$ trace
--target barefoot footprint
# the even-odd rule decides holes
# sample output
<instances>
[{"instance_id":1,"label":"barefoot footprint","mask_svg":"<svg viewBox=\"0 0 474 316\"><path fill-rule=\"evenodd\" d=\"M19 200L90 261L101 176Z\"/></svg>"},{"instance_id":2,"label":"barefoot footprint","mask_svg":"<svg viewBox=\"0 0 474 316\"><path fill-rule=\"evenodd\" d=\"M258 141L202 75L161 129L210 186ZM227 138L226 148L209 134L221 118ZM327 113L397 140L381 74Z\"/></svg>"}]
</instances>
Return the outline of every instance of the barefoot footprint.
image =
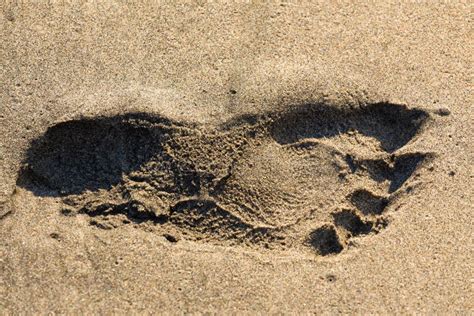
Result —
<instances>
[{"instance_id":1,"label":"barefoot footprint","mask_svg":"<svg viewBox=\"0 0 474 316\"><path fill-rule=\"evenodd\" d=\"M50 127L45 134L33 142L26 154L25 164L19 174L18 185L39 196L59 199L63 205L62 215L87 216L90 224L100 229L111 229L125 225L134 225L170 237L220 244L259 248L309 250L321 255L336 254L346 248L356 236L377 233L388 224L386 213L394 199L403 195L410 177L431 153L399 151L417 136L428 117L427 112L392 104L380 103L354 108L341 108L318 104L303 105L281 112L242 117L214 128L190 125L143 113L68 121Z\"/></svg>"}]
</instances>

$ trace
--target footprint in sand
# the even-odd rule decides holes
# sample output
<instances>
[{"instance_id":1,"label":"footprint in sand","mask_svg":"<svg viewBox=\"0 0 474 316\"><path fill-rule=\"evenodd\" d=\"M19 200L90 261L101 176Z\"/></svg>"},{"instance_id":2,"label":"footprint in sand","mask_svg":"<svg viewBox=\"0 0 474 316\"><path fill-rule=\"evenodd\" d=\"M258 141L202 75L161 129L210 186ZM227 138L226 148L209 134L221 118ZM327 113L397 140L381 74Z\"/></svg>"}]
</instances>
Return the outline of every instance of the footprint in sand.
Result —
<instances>
[{"instance_id":1,"label":"footprint in sand","mask_svg":"<svg viewBox=\"0 0 474 316\"><path fill-rule=\"evenodd\" d=\"M19 174L18 185L31 191L34 195L61 200L64 215L87 216L91 225L104 230L130 224L167 236L217 244L259 248L308 250L323 255L339 253L349 245L354 237L377 233L388 224L386 213L394 199L406 194L410 177L431 154L416 152L409 153L399 150L417 136L429 116L426 112L397 105L381 103L355 108L340 108L322 105L304 105L285 111L238 119L213 128L191 125L141 113L111 117L70 121L51 126L44 135L33 142L26 154L25 164Z\"/></svg>"}]
</instances>

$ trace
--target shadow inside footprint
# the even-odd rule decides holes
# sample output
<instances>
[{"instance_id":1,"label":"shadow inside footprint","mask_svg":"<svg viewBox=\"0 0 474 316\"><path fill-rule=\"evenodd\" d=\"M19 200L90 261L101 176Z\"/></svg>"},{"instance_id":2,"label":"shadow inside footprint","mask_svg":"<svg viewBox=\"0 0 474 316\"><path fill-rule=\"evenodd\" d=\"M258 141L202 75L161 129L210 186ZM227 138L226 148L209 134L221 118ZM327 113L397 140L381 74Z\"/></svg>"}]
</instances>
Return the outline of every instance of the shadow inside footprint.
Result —
<instances>
[{"instance_id":1,"label":"shadow inside footprint","mask_svg":"<svg viewBox=\"0 0 474 316\"><path fill-rule=\"evenodd\" d=\"M344 249L340 241L337 233L334 227L329 225L325 225L317 229L312 232L309 237L308 242L314 249L318 253L324 256L341 252Z\"/></svg>"},{"instance_id":2,"label":"shadow inside footprint","mask_svg":"<svg viewBox=\"0 0 474 316\"><path fill-rule=\"evenodd\" d=\"M389 193L395 192L397 190L406 182L428 155L419 153L411 153L397 157L393 170Z\"/></svg>"},{"instance_id":3,"label":"shadow inside footprint","mask_svg":"<svg viewBox=\"0 0 474 316\"><path fill-rule=\"evenodd\" d=\"M76 194L86 191L94 191L100 189L109 189L121 181L123 175L135 170L152 157L164 151L161 144L169 131L170 122L161 118L148 116L144 114L134 114L107 118L89 119L69 121L52 126L43 136L33 142L26 154L26 165L20 173L18 181L19 186L24 186L40 195L55 195Z\"/></svg>"},{"instance_id":4,"label":"shadow inside footprint","mask_svg":"<svg viewBox=\"0 0 474 316\"><path fill-rule=\"evenodd\" d=\"M341 109L336 107L308 105L286 114L274 123L271 132L274 139L281 144L295 143L306 138L330 138L356 131L366 136L374 138L379 141L383 150L387 152L393 152L404 145L413 138L427 117L426 112L415 109L409 109L405 107L386 103L379 103L356 109Z\"/></svg>"}]
</instances>

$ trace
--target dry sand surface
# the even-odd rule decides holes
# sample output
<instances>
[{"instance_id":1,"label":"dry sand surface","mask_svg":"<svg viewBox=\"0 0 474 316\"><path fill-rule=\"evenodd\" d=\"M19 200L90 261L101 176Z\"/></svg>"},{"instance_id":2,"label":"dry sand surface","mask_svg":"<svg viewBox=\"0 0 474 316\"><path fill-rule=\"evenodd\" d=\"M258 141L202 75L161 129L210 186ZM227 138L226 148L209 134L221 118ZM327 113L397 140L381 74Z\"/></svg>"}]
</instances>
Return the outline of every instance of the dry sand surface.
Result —
<instances>
[{"instance_id":1,"label":"dry sand surface","mask_svg":"<svg viewBox=\"0 0 474 316\"><path fill-rule=\"evenodd\" d=\"M473 314L473 187L472 4L414 2L382 4L291 3L216 5L201 4L172 5L156 2L138 4L37 1L0 4L0 313L109 313L264 312Z\"/></svg>"}]
</instances>

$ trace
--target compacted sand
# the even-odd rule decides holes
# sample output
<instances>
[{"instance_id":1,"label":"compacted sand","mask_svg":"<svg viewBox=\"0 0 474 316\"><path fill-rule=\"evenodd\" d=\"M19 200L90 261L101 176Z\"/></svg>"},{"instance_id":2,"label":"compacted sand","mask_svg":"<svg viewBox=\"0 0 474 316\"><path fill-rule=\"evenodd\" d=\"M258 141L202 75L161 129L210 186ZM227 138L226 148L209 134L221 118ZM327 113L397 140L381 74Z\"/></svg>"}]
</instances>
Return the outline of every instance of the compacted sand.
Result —
<instances>
[{"instance_id":1,"label":"compacted sand","mask_svg":"<svg viewBox=\"0 0 474 316\"><path fill-rule=\"evenodd\" d=\"M0 313L255 312L383 313L473 313L473 201L472 26L469 16L470 6L425 3L362 5L299 4L179 5L169 6L156 2L131 6L111 1L104 3L13 3L1 5L0 91Z\"/></svg>"}]
</instances>

